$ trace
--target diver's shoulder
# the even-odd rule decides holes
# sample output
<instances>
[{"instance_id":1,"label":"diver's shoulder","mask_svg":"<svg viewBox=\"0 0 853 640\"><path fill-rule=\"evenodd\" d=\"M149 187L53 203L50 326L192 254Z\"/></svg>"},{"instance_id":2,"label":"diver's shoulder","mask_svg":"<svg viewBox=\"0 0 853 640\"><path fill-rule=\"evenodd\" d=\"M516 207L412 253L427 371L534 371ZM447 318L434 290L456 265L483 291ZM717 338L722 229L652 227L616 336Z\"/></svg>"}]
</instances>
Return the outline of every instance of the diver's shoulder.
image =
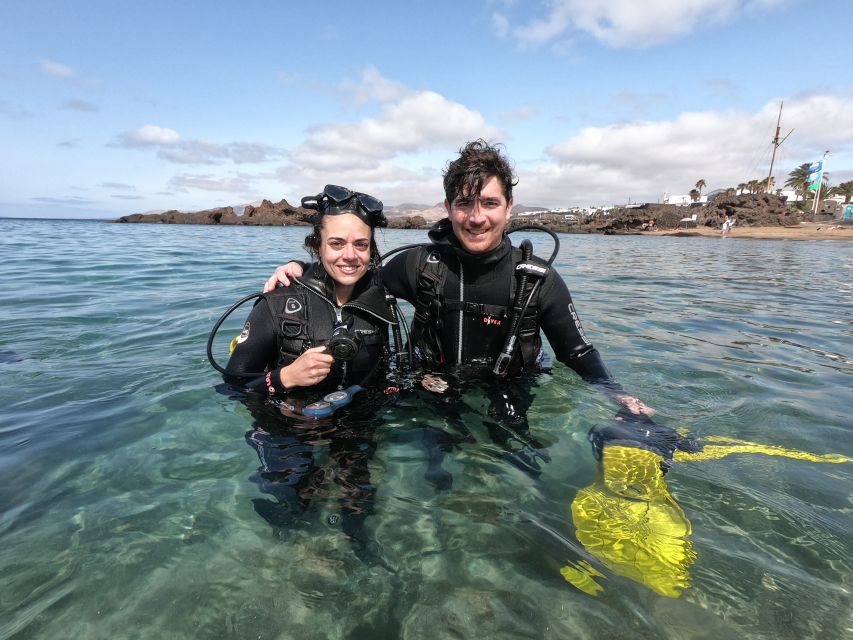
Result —
<instances>
[{"instance_id":1,"label":"diver's shoulder","mask_svg":"<svg viewBox=\"0 0 853 640\"><path fill-rule=\"evenodd\" d=\"M301 290L297 287L296 283L292 281L290 285L284 286L286 285L279 284L275 289L265 293L260 296L260 300L274 300L286 296L290 296L294 294L302 294Z\"/></svg>"}]
</instances>

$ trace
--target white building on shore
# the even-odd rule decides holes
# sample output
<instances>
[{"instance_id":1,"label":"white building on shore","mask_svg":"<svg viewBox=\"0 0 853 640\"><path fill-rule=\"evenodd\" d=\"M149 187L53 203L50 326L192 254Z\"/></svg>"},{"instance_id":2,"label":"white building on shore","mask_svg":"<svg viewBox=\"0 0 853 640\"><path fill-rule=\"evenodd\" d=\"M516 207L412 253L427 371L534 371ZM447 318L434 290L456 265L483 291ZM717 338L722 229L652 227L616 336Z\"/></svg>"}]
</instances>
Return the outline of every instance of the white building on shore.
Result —
<instances>
[{"instance_id":1,"label":"white building on shore","mask_svg":"<svg viewBox=\"0 0 853 640\"><path fill-rule=\"evenodd\" d=\"M708 203L708 195L701 195L697 200L693 200L690 195L680 195L670 194L665 192L663 195L663 204L671 204L679 206L688 206L694 203Z\"/></svg>"}]
</instances>

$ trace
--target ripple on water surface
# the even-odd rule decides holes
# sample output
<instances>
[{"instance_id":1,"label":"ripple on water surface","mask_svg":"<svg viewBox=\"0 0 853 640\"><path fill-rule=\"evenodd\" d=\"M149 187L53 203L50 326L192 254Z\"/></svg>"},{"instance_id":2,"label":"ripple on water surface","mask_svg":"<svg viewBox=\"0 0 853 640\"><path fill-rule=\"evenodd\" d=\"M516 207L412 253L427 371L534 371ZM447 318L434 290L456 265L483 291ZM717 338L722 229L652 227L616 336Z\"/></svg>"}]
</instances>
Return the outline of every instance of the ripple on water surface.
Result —
<instances>
[{"instance_id":1,"label":"ripple on water surface","mask_svg":"<svg viewBox=\"0 0 853 640\"><path fill-rule=\"evenodd\" d=\"M258 289L276 264L297 256L306 230L125 225L88 222L0 220L3 337L0 341L0 500L4 506L0 520L0 637L342 638L371 637L775 638L844 637L850 586L850 466L752 453L674 463L666 476L652 475L688 521L694 560L687 568L690 586L677 598L664 597L644 583L635 566L618 566L592 544L582 545L572 507L580 495L606 495L610 507L628 512L622 496L593 493L607 478L591 451L586 432L614 416L607 400L560 364L537 384L528 435L549 452L537 478L512 465L499 430L489 426L487 394L472 389L453 408L408 396L358 428L318 431L314 439L292 432L256 433L262 425L246 406L213 390L219 379L206 363L204 345L210 325L231 302ZM701 438L722 437L818 454L850 454L848 390L852 387L853 266L842 243L720 242L716 239L630 238L564 236L555 267L566 278L587 333L625 387L659 410L655 420ZM287 449L288 436L313 455L312 484L301 487L302 509L274 525L260 516L253 501L277 499L263 490L264 450L252 445L252 434ZM585 567L600 589L592 596L564 579L565 567ZM425 240L424 233L389 230L379 236L382 247ZM345 531L353 504L365 509L363 539L353 541ZM353 489L376 488L372 499L352 502ZM342 449L367 462L357 477ZM547 242L532 234L538 253L548 254ZM441 451L440 469L429 457Z\"/></svg>"}]
</instances>

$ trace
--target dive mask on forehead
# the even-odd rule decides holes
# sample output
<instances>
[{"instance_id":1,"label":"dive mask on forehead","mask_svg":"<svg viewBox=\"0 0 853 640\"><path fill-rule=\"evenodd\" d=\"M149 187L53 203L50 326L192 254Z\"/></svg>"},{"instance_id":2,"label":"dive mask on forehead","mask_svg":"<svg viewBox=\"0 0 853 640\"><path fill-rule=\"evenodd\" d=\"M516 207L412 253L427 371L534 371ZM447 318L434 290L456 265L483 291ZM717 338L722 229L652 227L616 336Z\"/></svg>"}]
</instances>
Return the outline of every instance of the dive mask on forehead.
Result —
<instances>
[{"instance_id":1,"label":"dive mask on forehead","mask_svg":"<svg viewBox=\"0 0 853 640\"><path fill-rule=\"evenodd\" d=\"M345 213L352 213L361 219L372 228L379 227L386 227L388 223L383 213L383 202L367 194L351 191L347 188L335 185L326 185L323 192L315 196L302 197L301 203L303 207L317 211L324 215L335 215Z\"/></svg>"}]
</instances>

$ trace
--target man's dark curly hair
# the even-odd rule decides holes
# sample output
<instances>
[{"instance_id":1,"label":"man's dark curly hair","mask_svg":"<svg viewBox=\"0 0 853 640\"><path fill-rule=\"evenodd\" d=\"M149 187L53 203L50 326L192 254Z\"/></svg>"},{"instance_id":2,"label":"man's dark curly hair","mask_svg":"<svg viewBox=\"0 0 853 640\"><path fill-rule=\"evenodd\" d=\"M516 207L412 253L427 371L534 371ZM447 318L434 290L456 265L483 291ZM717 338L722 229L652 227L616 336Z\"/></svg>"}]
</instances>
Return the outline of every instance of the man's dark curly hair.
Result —
<instances>
[{"instance_id":1,"label":"man's dark curly hair","mask_svg":"<svg viewBox=\"0 0 853 640\"><path fill-rule=\"evenodd\" d=\"M503 185L503 192L508 202L512 197L512 189L518 182L509 161L502 152L500 143L492 145L481 138L466 144L459 150L459 157L448 163L443 174L445 195L448 202L452 203L457 197L463 194L479 194L485 182L493 176L497 177Z\"/></svg>"}]
</instances>

